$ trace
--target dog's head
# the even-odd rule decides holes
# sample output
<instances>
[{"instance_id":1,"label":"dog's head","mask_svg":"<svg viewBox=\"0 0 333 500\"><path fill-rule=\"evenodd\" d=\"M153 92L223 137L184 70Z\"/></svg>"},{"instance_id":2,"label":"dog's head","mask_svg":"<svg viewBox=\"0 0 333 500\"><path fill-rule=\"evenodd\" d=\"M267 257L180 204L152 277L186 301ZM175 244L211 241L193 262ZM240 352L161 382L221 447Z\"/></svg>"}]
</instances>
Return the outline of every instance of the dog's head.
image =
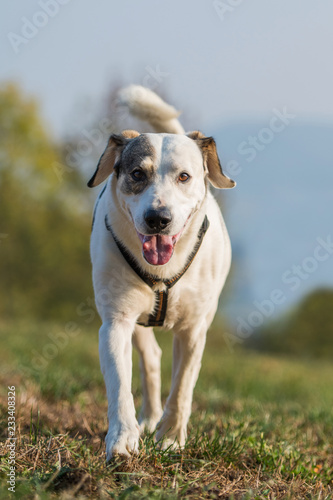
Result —
<instances>
[{"instance_id":1,"label":"dog's head","mask_svg":"<svg viewBox=\"0 0 333 500\"><path fill-rule=\"evenodd\" d=\"M99 161L96 171L88 183L89 187L97 186L112 173L117 176L117 196L123 210L132 220L142 244L143 256L150 265L164 265L170 260L175 245L193 214L199 209L205 198L207 190L207 179L215 188L232 188L236 183L224 175L219 160L214 139L196 131L186 135L142 133L127 130L118 135L112 134L106 148Z\"/></svg>"}]
</instances>

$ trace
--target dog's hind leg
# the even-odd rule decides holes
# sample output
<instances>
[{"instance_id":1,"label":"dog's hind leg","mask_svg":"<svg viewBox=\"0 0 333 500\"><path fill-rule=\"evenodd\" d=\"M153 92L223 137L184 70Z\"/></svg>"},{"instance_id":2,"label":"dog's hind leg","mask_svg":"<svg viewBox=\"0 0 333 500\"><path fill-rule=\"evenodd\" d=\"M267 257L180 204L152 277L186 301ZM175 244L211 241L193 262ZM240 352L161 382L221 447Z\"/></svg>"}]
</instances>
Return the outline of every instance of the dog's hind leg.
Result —
<instances>
[{"instance_id":1,"label":"dog's hind leg","mask_svg":"<svg viewBox=\"0 0 333 500\"><path fill-rule=\"evenodd\" d=\"M134 332L133 338L133 343L140 355L140 366L143 395L143 403L139 419L140 428L142 432L146 428L151 432L155 430L156 425L162 416L161 395L161 379L160 368L161 350L157 342L152 328L148 328L137 325Z\"/></svg>"},{"instance_id":2,"label":"dog's hind leg","mask_svg":"<svg viewBox=\"0 0 333 500\"><path fill-rule=\"evenodd\" d=\"M206 321L205 323L188 330L180 330L175 333L173 347L173 356L172 383L170 393L165 406L163 416L157 427L156 440L161 442L163 448L173 445L175 447L184 446L187 434L187 424L191 413L192 397L194 387L198 377L201 365L201 360L205 345L207 326Z\"/></svg>"}]
</instances>

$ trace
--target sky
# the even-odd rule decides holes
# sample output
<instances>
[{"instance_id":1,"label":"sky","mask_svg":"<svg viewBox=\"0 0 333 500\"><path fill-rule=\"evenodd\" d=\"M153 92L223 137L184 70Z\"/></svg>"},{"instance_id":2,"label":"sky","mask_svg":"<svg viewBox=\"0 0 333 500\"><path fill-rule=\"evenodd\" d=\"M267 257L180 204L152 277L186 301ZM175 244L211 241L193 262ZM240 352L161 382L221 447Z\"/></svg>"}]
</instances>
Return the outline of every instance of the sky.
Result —
<instances>
[{"instance_id":1,"label":"sky","mask_svg":"<svg viewBox=\"0 0 333 500\"><path fill-rule=\"evenodd\" d=\"M179 0L150 0L113 2L102 0L18 0L3 4L0 20L0 81L18 81L26 92L37 97L51 134L58 139L81 131L114 82L135 83L166 92L172 104L184 112L190 127L216 136L224 165L239 163L242 173L237 175L238 188L224 196L236 258L242 254L248 268L239 278L239 289L235 296L234 309L238 306L250 275L249 302L266 300L277 286L281 286L281 277L305 258L308 268L318 237L327 238L331 229L330 210L321 211L321 202L329 206L333 197L333 161L330 126L333 134L333 28L333 0ZM286 301L288 305L321 283L331 283L332 265L329 259L320 265ZM282 131L268 137L271 120L280 112L292 117ZM249 135L268 141L260 144L262 150L249 151ZM294 282L289 274L282 286L290 292Z\"/></svg>"},{"instance_id":2,"label":"sky","mask_svg":"<svg viewBox=\"0 0 333 500\"><path fill-rule=\"evenodd\" d=\"M179 108L189 110L201 123L192 125L209 131L219 122L245 116L266 116L273 108L286 106L295 114L310 118L331 119L333 114L333 101L331 94L333 75L331 56L333 45L333 4L331 0L254 0L250 1L240 0L190 0L172 1L151 0L112 2L101 0L94 2L87 0L18 0L2 4L0 23L1 40L0 49L0 80L12 79L19 80L27 91L37 95L42 104L42 110L53 132L60 137L69 131L76 108L84 99L99 100L111 81L122 79L127 83L136 82L158 88L162 84Z\"/></svg>"}]
</instances>

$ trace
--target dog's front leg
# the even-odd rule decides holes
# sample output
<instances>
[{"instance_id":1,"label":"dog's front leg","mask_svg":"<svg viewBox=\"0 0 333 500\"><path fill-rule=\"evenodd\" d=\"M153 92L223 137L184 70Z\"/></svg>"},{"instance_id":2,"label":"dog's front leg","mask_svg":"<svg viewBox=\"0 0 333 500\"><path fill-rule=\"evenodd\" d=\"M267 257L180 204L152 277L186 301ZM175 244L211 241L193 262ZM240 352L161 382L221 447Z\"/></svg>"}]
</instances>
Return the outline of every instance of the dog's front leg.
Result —
<instances>
[{"instance_id":1,"label":"dog's front leg","mask_svg":"<svg viewBox=\"0 0 333 500\"><path fill-rule=\"evenodd\" d=\"M140 356L140 364L143 393L143 403L139 419L141 431L146 428L152 433L155 429L156 425L162 416L161 393L161 350L157 342L152 328L148 328L137 325L134 332L133 339L133 343L138 351Z\"/></svg>"},{"instance_id":2,"label":"dog's front leg","mask_svg":"<svg viewBox=\"0 0 333 500\"><path fill-rule=\"evenodd\" d=\"M135 415L135 410L133 398L131 391L132 365L132 347L131 340L134 327L134 322L123 320L106 322L102 326L99 333L99 351L101 367L105 382L108 401L108 415L109 427L106 439L106 458L108 462L114 454L119 454L130 456L130 452L138 453L139 437L139 427Z\"/></svg>"},{"instance_id":3,"label":"dog's front leg","mask_svg":"<svg viewBox=\"0 0 333 500\"><path fill-rule=\"evenodd\" d=\"M167 447L171 445L178 446L176 445L184 446L187 433L187 425L191 412L193 390L198 377L201 365L201 361L206 338L207 325L205 321L201 326L196 327L191 330L181 331L175 331L173 347L172 383L170 393L166 403L163 415L161 420L157 426L156 441L163 440L163 447Z\"/></svg>"}]
</instances>

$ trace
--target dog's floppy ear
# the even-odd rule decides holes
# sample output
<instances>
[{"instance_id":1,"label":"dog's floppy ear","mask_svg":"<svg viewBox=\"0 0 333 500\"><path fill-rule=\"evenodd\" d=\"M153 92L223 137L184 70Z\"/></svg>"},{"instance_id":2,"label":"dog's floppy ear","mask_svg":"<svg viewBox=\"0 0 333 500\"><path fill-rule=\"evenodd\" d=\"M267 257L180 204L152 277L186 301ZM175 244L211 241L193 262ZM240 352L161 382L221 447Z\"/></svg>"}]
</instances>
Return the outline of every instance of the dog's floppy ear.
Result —
<instances>
[{"instance_id":1,"label":"dog's floppy ear","mask_svg":"<svg viewBox=\"0 0 333 500\"><path fill-rule=\"evenodd\" d=\"M140 135L139 132L132 130L124 130L120 135L116 134L112 134L109 139L105 150L100 158L95 172L91 178L88 183L88 187L93 187L97 186L103 182L112 172L116 163L119 159L123 150L130 140Z\"/></svg>"},{"instance_id":2,"label":"dog's floppy ear","mask_svg":"<svg viewBox=\"0 0 333 500\"><path fill-rule=\"evenodd\" d=\"M204 166L208 173L208 178L212 185L216 188L222 189L233 188L236 184L236 182L227 177L223 172L217 152L215 140L211 137L207 137L203 135L200 131L195 131L187 134L187 136L195 141L202 152L203 157L204 161Z\"/></svg>"}]
</instances>

